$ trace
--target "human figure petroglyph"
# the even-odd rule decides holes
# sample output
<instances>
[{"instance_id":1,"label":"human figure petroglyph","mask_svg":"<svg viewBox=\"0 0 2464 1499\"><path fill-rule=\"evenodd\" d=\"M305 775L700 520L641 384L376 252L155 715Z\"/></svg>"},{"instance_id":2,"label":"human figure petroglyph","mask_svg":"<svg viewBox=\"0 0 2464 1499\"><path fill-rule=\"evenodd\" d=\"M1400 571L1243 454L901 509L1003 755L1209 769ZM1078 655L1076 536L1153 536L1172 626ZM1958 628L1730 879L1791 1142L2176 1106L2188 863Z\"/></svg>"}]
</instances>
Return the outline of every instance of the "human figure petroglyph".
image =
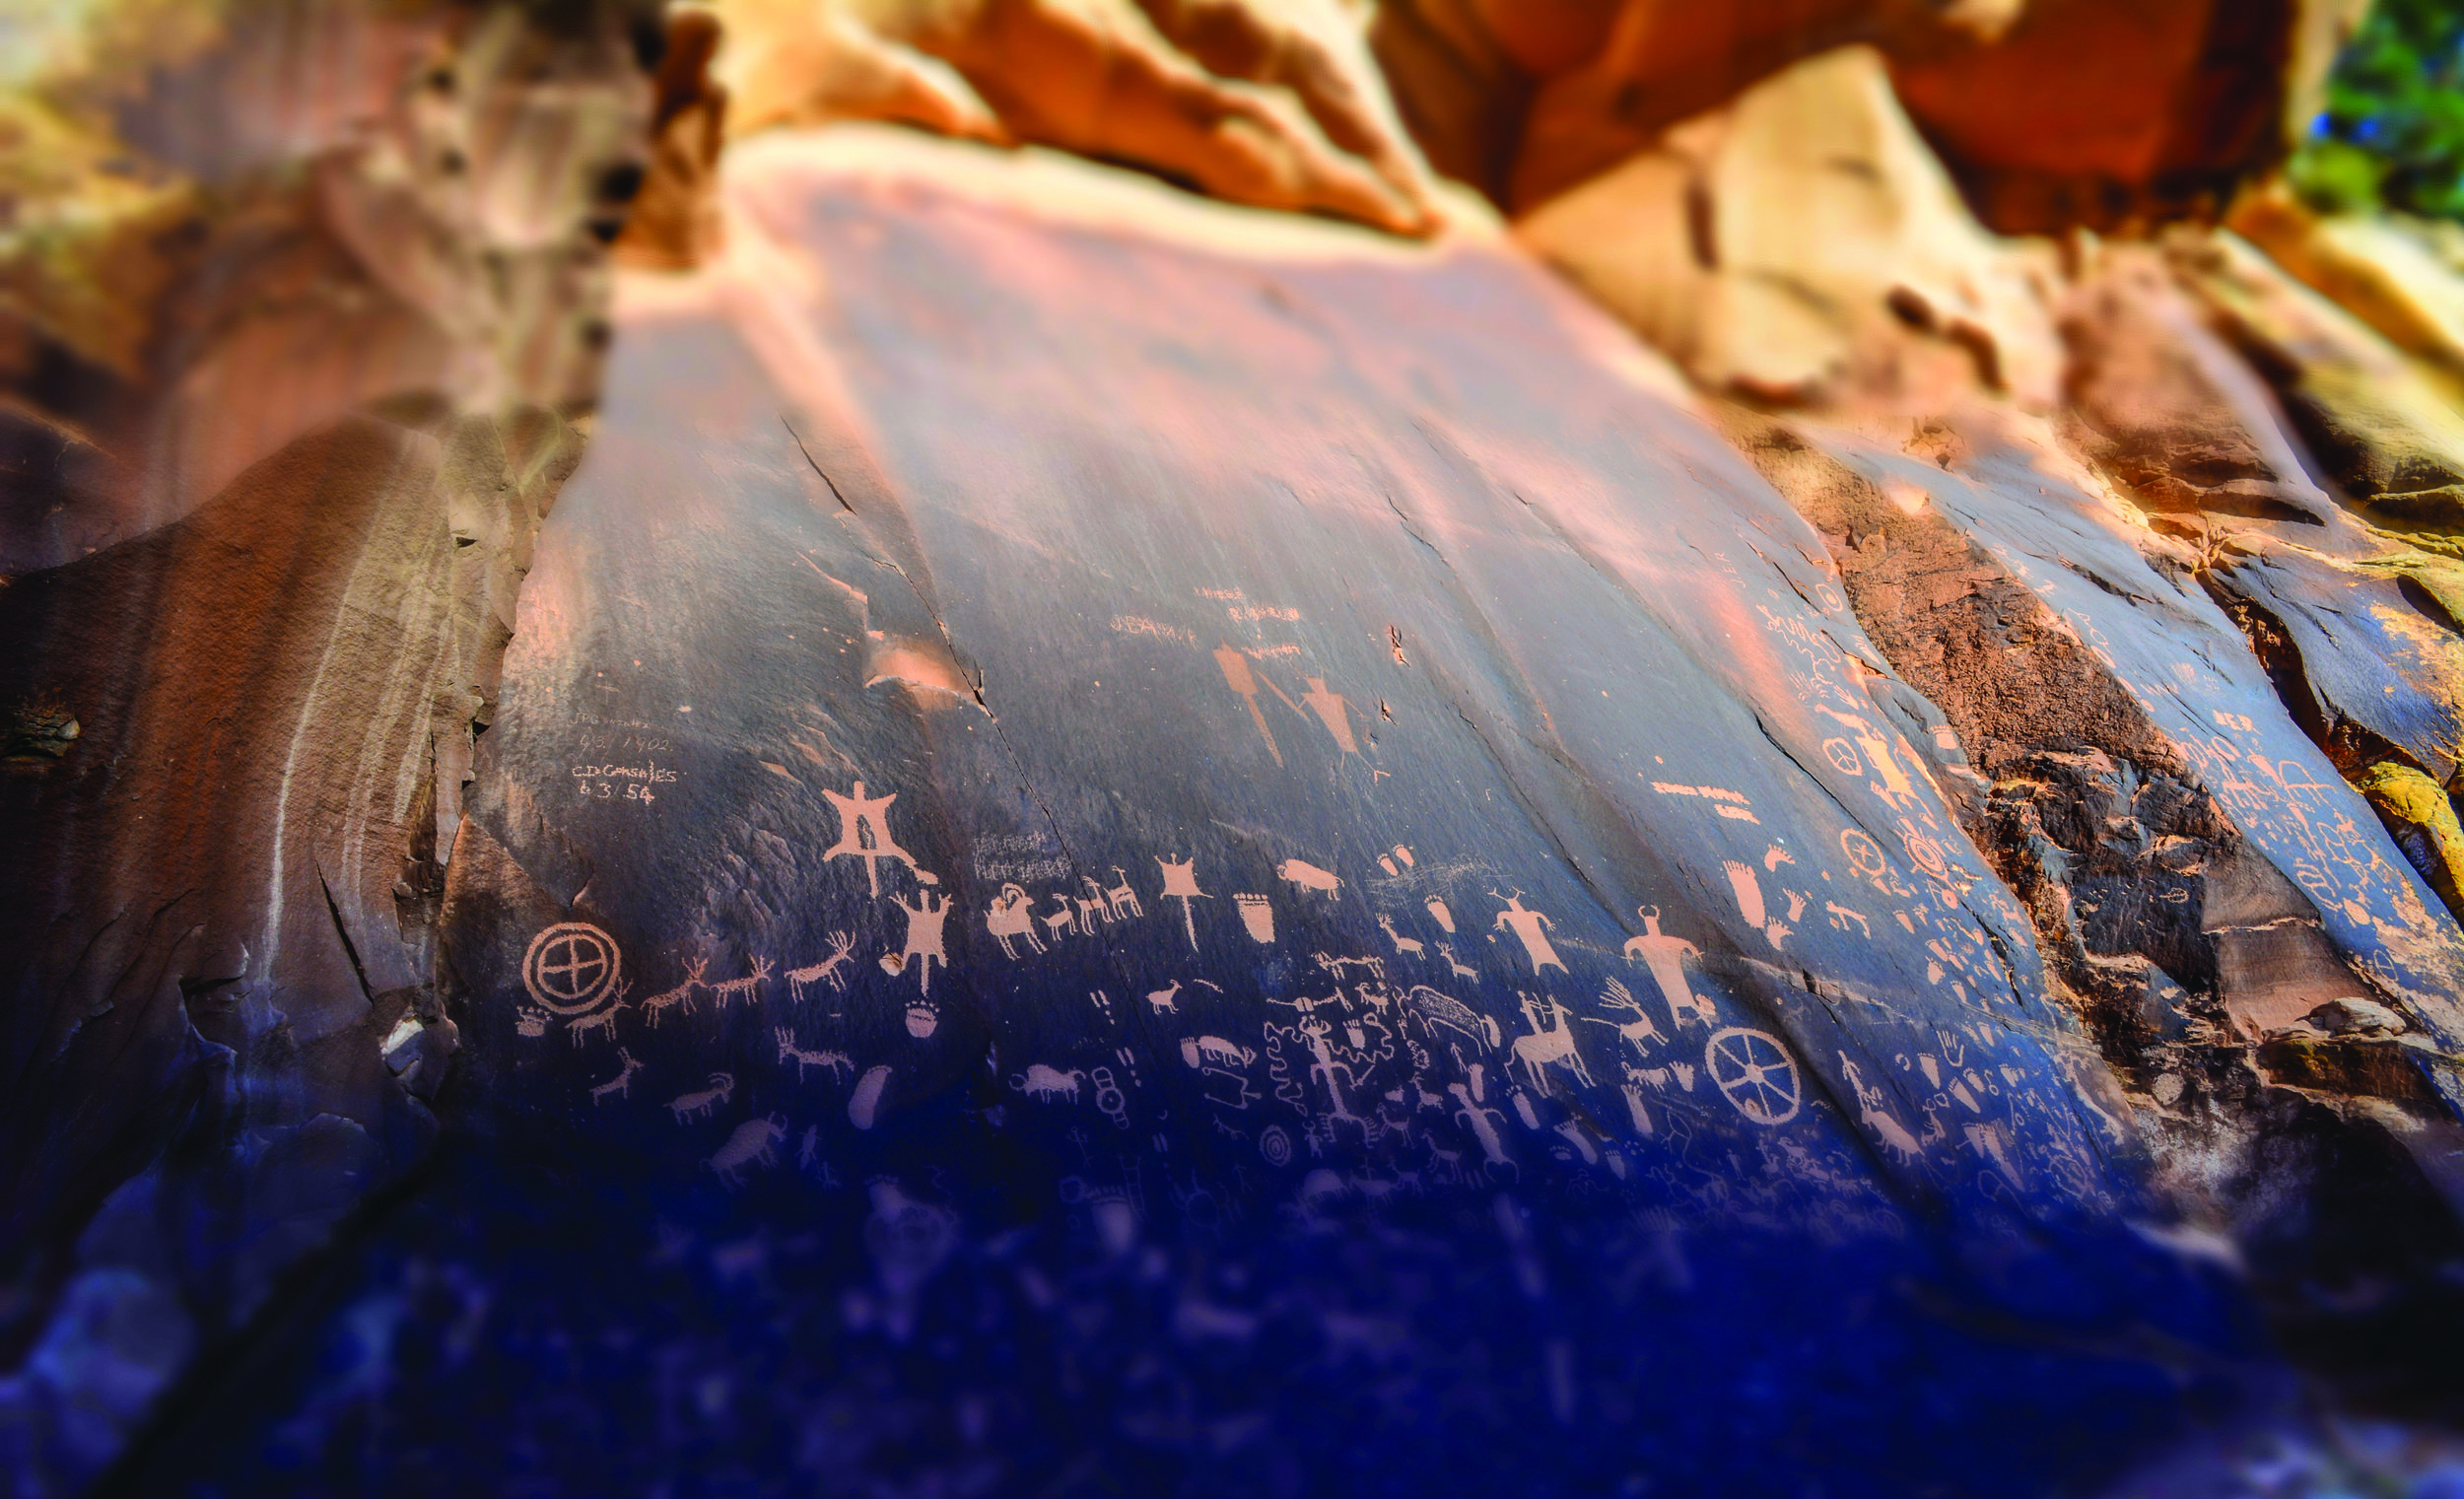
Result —
<instances>
[{"instance_id":1,"label":"human figure petroglyph","mask_svg":"<svg viewBox=\"0 0 2464 1499\"><path fill-rule=\"evenodd\" d=\"M774 1027L774 1034L778 1049L778 1060L783 1064L791 1060L796 1064L798 1081L802 1082L806 1068L816 1066L835 1071L843 1082L853 1069L853 1059L843 1053L835 1051L807 1051L796 1045L793 1032L787 1027Z\"/></svg>"},{"instance_id":2,"label":"human figure petroglyph","mask_svg":"<svg viewBox=\"0 0 2464 1499\"><path fill-rule=\"evenodd\" d=\"M1224 644L1213 652L1229 688L1243 699L1253 719L1278 768L1283 764L1280 753L1258 701L1259 684L1242 652Z\"/></svg>"},{"instance_id":3,"label":"human figure petroglyph","mask_svg":"<svg viewBox=\"0 0 2464 1499\"><path fill-rule=\"evenodd\" d=\"M1522 906L1519 890L1511 896L1498 896L1491 890L1492 896L1505 902L1507 907L1497 915L1492 927L1510 929L1521 940L1533 965L1535 977L1542 968L1554 966L1562 973L1569 972L1554 950L1545 932L1554 924L1544 914Z\"/></svg>"},{"instance_id":4,"label":"human figure petroglyph","mask_svg":"<svg viewBox=\"0 0 2464 1499\"><path fill-rule=\"evenodd\" d=\"M1601 1001L1604 1007L1627 1013L1633 1018L1623 1022L1582 1016L1587 1022L1611 1027L1640 1056L1648 1055L1648 1043L1663 1039L1641 1003L1621 982L1611 978L1608 983Z\"/></svg>"},{"instance_id":5,"label":"human figure petroglyph","mask_svg":"<svg viewBox=\"0 0 2464 1499\"><path fill-rule=\"evenodd\" d=\"M819 1132L817 1124L809 1124L800 1138L797 1155L797 1169L809 1172L819 1159Z\"/></svg>"},{"instance_id":6,"label":"human figure petroglyph","mask_svg":"<svg viewBox=\"0 0 2464 1499\"><path fill-rule=\"evenodd\" d=\"M731 1000L738 997L758 998L758 987L772 973L773 965L767 957L756 957L752 962L747 976L705 986L711 993L718 1008L724 1009Z\"/></svg>"},{"instance_id":7,"label":"human figure petroglyph","mask_svg":"<svg viewBox=\"0 0 2464 1499\"><path fill-rule=\"evenodd\" d=\"M1065 1098L1072 1103L1076 1102L1084 1073L1075 1069L1062 1071L1041 1062L1030 1064L1023 1073L1014 1075L1011 1080L1012 1089L1038 1101L1048 1102L1058 1098Z\"/></svg>"},{"instance_id":8,"label":"human figure petroglyph","mask_svg":"<svg viewBox=\"0 0 2464 1499\"><path fill-rule=\"evenodd\" d=\"M730 1073L721 1071L709 1074L709 1089L683 1094L667 1105L679 1124L690 1119L708 1118L716 1108L731 1099L735 1081Z\"/></svg>"},{"instance_id":9,"label":"human figure petroglyph","mask_svg":"<svg viewBox=\"0 0 2464 1499\"><path fill-rule=\"evenodd\" d=\"M853 962L854 935L847 931L836 931L828 934L833 950L822 961L811 966L787 971L793 998L799 1003L803 1000L805 988L812 983L826 981L837 991L845 991L847 981L843 969Z\"/></svg>"},{"instance_id":10,"label":"human figure petroglyph","mask_svg":"<svg viewBox=\"0 0 2464 1499\"><path fill-rule=\"evenodd\" d=\"M1455 1117L1464 1121L1481 1147L1490 1165L1511 1164L1511 1159L1504 1149L1498 1126L1504 1120L1502 1112L1484 1107L1473 1098L1463 1082L1448 1083L1448 1091L1459 1101ZM1457 1176L1461 1177L1459 1155L1448 1158L1458 1163Z\"/></svg>"},{"instance_id":11,"label":"human figure petroglyph","mask_svg":"<svg viewBox=\"0 0 2464 1499\"><path fill-rule=\"evenodd\" d=\"M642 1069L642 1065L627 1049L620 1047L618 1051L622 1066L617 1076L604 1083L593 1086L589 1091L594 1107L607 1097L629 1098L630 1083L635 1075Z\"/></svg>"},{"instance_id":12,"label":"human figure petroglyph","mask_svg":"<svg viewBox=\"0 0 2464 1499\"><path fill-rule=\"evenodd\" d=\"M1525 1066L1534 1091L1544 1094L1549 1091L1541 1068L1550 1063L1561 1065L1578 1076L1587 1087L1594 1083L1575 1042L1565 1007L1551 996L1543 1010L1530 993L1521 994L1521 1007L1532 1032L1514 1039L1513 1054ZM1543 1025L1543 1014L1553 1018Z\"/></svg>"},{"instance_id":13,"label":"human figure petroglyph","mask_svg":"<svg viewBox=\"0 0 2464 1499\"><path fill-rule=\"evenodd\" d=\"M661 1016L671 1007L680 1007L690 1013L693 990L701 986L709 959L696 957L685 964L688 977L684 983L668 990L647 997L640 1005L651 1029L655 1029Z\"/></svg>"},{"instance_id":14,"label":"human figure petroglyph","mask_svg":"<svg viewBox=\"0 0 2464 1499\"><path fill-rule=\"evenodd\" d=\"M887 809L897 799L895 791L874 799L865 797L865 784L859 780L854 783L851 796L823 788L822 794L839 815L841 831L838 841L824 853L825 861L849 856L863 860L872 897L879 898L878 863L885 858L895 859L913 868L917 865L913 856L897 845L888 828Z\"/></svg>"},{"instance_id":15,"label":"human figure petroglyph","mask_svg":"<svg viewBox=\"0 0 2464 1499\"><path fill-rule=\"evenodd\" d=\"M1325 1085L1331 1101L1330 1119L1366 1125L1366 1122L1351 1114L1342 1088L1346 1085L1356 1089L1359 1081L1350 1067L1335 1059L1330 1039L1333 1028L1326 1022L1313 1016L1301 1019L1298 1029L1307 1042L1313 1059L1309 1071L1310 1079ZM1337 1073L1341 1073L1341 1084L1337 1082Z\"/></svg>"},{"instance_id":16,"label":"human figure petroglyph","mask_svg":"<svg viewBox=\"0 0 2464 1499\"><path fill-rule=\"evenodd\" d=\"M1318 715L1335 739L1341 753L1348 755L1360 753L1355 738L1348 723L1345 698L1328 689L1324 678L1306 678L1310 689L1302 699Z\"/></svg>"},{"instance_id":17,"label":"human figure petroglyph","mask_svg":"<svg viewBox=\"0 0 2464 1499\"><path fill-rule=\"evenodd\" d=\"M1684 957L1699 955L1699 949L1685 940L1662 933L1660 926L1660 912L1658 907L1637 907L1637 916L1644 921L1645 934L1626 940L1622 953L1630 960L1640 958L1646 965L1669 1007L1674 1024L1681 1026L1689 1017L1716 1024L1717 1012L1708 1000L1696 996L1690 989L1682 966Z\"/></svg>"},{"instance_id":18,"label":"human figure petroglyph","mask_svg":"<svg viewBox=\"0 0 2464 1499\"><path fill-rule=\"evenodd\" d=\"M1005 957L1015 962L1020 956L1014 944L1022 937L1033 952L1040 954L1048 951L1034 929L1036 919L1032 899L1017 883L1005 883L988 910L986 920L988 931L995 937Z\"/></svg>"},{"instance_id":19,"label":"human figure petroglyph","mask_svg":"<svg viewBox=\"0 0 2464 1499\"><path fill-rule=\"evenodd\" d=\"M1402 936L1396 929L1391 919L1382 915L1377 920L1399 955L1419 955L1425 952L1425 944L1416 939Z\"/></svg>"},{"instance_id":20,"label":"human figure petroglyph","mask_svg":"<svg viewBox=\"0 0 2464 1499\"><path fill-rule=\"evenodd\" d=\"M1334 872L1297 858L1288 858L1277 866L1277 875L1303 890L1333 895L1338 891L1341 881Z\"/></svg>"},{"instance_id":21,"label":"human figure petroglyph","mask_svg":"<svg viewBox=\"0 0 2464 1499\"><path fill-rule=\"evenodd\" d=\"M1193 952L1197 949L1192 901L1211 898L1198 887L1195 871L1195 858L1185 861L1176 861L1156 856L1163 878L1162 897L1179 899L1183 903L1186 934Z\"/></svg>"},{"instance_id":22,"label":"human figure petroglyph","mask_svg":"<svg viewBox=\"0 0 2464 1499\"><path fill-rule=\"evenodd\" d=\"M605 1010L569 1020L568 1029L573 1045L578 1049L583 1045L587 1035L605 1034L612 1037L618 1013L624 1006L624 995L629 991L630 982L619 979L611 988L615 1000Z\"/></svg>"},{"instance_id":23,"label":"human figure petroglyph","mask_svg":"<svg viewBox=\"0 0 2464 1499\"><path fill-rule=\"evenodd\" d=\"M913 905L903 896L894 902L908 917L904 950L894 959L885 955L881 966L895 977L912 963L918 969L923 992L928 995L930 967L935 961L947 966L944 944L944 927L951 901L927 887L919 891Z\"/></svg>"},{"instance_id":24,"label":"human figure petroglyph","mask_svg":"<svg viewBox=\"0 0 2464 1499\"><path fill-rule=\"evenodd\" d=\"M704 1163L732 1191L741 1186L741 1172L749 1166L758 1165L766 1168L776 1163L776 1147L787 1137L785 1117L775 1115L767 1119L756 1119L741 1123L717 1152Z\"/></svg>"}]
</instances>

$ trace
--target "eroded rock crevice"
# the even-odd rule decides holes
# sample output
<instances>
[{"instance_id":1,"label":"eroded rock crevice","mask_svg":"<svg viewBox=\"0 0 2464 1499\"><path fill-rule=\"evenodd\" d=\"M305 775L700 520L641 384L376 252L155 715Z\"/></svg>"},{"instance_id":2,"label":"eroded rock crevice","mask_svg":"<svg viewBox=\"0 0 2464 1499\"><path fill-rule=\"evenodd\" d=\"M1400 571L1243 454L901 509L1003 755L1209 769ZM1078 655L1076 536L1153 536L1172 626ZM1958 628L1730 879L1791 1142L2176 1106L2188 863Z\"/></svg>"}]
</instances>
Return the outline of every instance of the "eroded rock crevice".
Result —
<instances>
[{"instance_id":1,"label":"eroded rock crevice","mask_svg":"<svg viewBox=\"0 0 2464 1499\"><path fill-rule=\"evenodd\" d=\"M2097 648L1915 481L1877 476L1826 450L1820 431L1732 409L1724 425L1745 452L1825 536L1847 599L1891 666L1940 713L1931 767L1967 833L2025 908L2052 982L2127 1088L2160 1179L2201 1221L2239 1247L2276 1322L2314 1363L2370 1399L2404 1403L2436 1369L2407 1353L2399 1376L2390 1361L2407 1326L2464 1327L2464 1305L2436 1269L2464 1253L2464 1223L2442 1167L2454 1130L2431 1077L2444 1061L2388 1006L2383 987L2342 957L2310 899L2254 846ZM1948 432L1919 430L1904 445L1946 472L1960 468L1967 449ZM2384 1237L2361 1231L2363 1221L2404 1225Z\"/></svg>"}]
</instances>

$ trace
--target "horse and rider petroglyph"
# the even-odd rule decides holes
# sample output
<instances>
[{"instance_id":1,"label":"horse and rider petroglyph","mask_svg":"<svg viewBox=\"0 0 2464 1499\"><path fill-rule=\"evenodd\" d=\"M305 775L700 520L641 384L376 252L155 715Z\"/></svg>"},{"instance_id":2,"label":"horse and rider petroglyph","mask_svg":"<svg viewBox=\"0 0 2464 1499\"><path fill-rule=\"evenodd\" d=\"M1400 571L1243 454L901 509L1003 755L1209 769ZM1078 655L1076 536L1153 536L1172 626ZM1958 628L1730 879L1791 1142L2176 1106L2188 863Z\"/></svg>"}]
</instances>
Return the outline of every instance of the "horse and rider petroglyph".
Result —
<instances>
[{"instance_id":1,"label":"horse and rider petroglyph","mask_svg":"<svg viewBox=\"0 0 2464 1499\"><path fill-rule=\"evenodd\" d=\"M1522 995L1522 1010L1533 1032L1515 1038L1512 1049L1516 1058L1525 1065L1534 1091L1546 1094L1548 1090L1542 1068L1552 1063L1565 1067L1590 1087L1594 1081L1578 1050L1568 1022L1568 1011L1561 1003L1550 997L1543 1010L1529 993ZM1553 1023L1543 1025L1543 1014L1553 1017Z\"/></svg>"}]
</instances>

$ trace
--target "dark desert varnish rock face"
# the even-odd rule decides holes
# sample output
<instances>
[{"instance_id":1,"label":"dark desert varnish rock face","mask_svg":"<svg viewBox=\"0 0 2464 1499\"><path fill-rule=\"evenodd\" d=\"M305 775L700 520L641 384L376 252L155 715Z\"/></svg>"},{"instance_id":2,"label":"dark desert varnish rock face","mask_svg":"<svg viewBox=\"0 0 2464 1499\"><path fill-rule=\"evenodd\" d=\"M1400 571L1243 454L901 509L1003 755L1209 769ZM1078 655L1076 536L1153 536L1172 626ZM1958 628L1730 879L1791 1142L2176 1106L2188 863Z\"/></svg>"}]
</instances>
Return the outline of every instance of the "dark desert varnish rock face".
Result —
<instances>
[{"instance_id":1,"label":"dark desert varnish rock face","mask_svg":"<svg viewBox=\"0 0 2464 1499\"><path fill-rule=\"evenodd\" d=\"M1161 190L852 131L750 146L730 159L730 258L692 279L630 284L593 444L544 525L451 857L439 936L459 1054L436 1170L232 1386L201 1391L126 1475L218 1473L256 1492L530 1481L545 1492L924 1485L992 1493L1100 1482L1131 1492L1601 1490L2036 1493L2079 1488L2212 1406L2260 1399L2273 1379L2237 1294L2168 1249L2112 1081L2047 988L2026 916L1951 817L1902 686L1852 615L1819 535L1710 429L1661 392L1624 337L1528 263L1471 241L1427 251L1169 199ZM2430 927L2417 882L2251 670L2187 683L2171 732L2224 713L2345 849L2343 941ZM2026 561L2039 545L2138 566L2121 542L2058 517L2003 551L2129 680L2154 682L2096 628L2111 595ZM2452 963L2433 942L2369 951L2391 965ZM2202 598L2169 627L2231 635Z\"/></svg>"}]
</instances>

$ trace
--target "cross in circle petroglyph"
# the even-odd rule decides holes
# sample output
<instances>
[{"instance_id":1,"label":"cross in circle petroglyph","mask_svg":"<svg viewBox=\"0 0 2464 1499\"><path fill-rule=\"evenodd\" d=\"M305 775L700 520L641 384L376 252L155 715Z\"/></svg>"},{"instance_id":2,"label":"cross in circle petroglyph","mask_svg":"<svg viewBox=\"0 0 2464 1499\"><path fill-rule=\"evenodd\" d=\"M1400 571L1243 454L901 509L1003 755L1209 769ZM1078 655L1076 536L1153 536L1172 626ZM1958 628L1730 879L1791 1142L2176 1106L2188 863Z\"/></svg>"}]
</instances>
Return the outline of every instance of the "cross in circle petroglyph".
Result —
<instances>
[{"instance_id":1,"label":"cross in circle petroglyph","mask_svg":"<svg viewBox=\"0 0 2464 1499\"><path fill-rule=\"evenodd\" d=\"M560 1015L576 1015L595 1007L619 983L621 958L614 940L602 929L584 922L561 922L541 930L530 943L523 960L522 980L533 1000Z\"/></svg>"},{"instance_id":2,"label":"cross in circle petroglyph","mask_svg":"<svg viewBox=\"0 0 2464 1499\"><path fill-rule=\"evenodd\" d=\"M824 788L822 792L840 818L840 839L826 852L825 858L854 857L863 859L872 896L879 897L878 860L892 857L914 869L916 859L896 844L887 827L887 809L896 798L895 791L874 799L865 796L865 783L856 780L849 796Z\"/></svg>"},{"instance_id":3,"label":"cross in circle petroglyph","mask_svg":"<svg viewBox=\"0 0 2464 1499\"><path fill-rule=\"evenodd\" d=\"M1704 1068L1719 1091L1747 1119L1759 1124L1776 1125L1795 1118L1802 1104L1802 1085L1795 1060L1779 1038L1762 1031L1732 1027L1715 1033L1706 1045Z\"/></svg>"}]
</instances>

